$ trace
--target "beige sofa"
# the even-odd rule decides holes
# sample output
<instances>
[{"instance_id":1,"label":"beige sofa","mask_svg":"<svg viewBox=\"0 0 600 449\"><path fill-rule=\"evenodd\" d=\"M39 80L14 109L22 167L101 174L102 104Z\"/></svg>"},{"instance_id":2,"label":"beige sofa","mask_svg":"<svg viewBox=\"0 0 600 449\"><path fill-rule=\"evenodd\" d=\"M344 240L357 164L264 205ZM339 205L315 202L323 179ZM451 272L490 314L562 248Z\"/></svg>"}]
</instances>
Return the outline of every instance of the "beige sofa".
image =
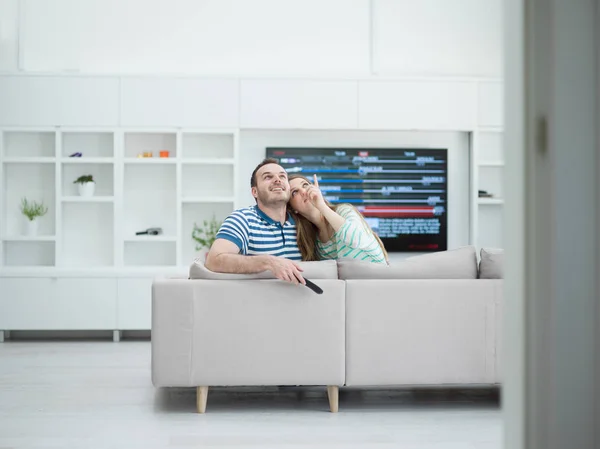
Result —
<instances>
[{"instance_id":1,"label":"beige sofa","mask_svg":"<svg viewBox=\"0 0 600 449\"><path fill-rule=\"evenodd\" d=\"M327 386L330 410L338 411L338 386L489 385L500 384L500 377L497 354L502 294L501 253L482 251L482 262L478 264L475 247L464 248L417 257L385 266L349 261L303 262L304 275L322 288L323 294L317 294L308 288L273 279L270 273L251 275L234 275L210 272L197 262L190 268L190 279L159 278L154 281L152 295L152 382L157 387L196 387L198 412L205 412L209 386L227 386L310 385Z\"/></svg>"}]
</instances>

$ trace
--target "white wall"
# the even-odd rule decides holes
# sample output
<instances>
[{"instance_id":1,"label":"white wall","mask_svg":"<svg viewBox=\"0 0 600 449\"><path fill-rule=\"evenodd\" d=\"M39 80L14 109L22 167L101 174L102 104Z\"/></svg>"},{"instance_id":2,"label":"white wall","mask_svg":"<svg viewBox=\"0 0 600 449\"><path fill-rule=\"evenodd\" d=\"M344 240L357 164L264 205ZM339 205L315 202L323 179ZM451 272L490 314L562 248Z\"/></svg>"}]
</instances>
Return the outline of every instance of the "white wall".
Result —
<instances>
[{"instance_id":1,"label":"white wall","mask_svg":"<svg viewBox=\"0 0 600 449\"><path fill-rule=\"evenodd\" d=\"M18 70L17 49L21 52L20 69L29 72L106 73L131 74L191 74L207 76L361 77L374 76L437 76L498 77L502 76L500 0L150 0L0 0L0 70Z\"/></svg>"},{"instance_id":2,"label":"white wall","mask_svg":"<svg viewBox=\"0 0 600 449\"><path fill-rule=\"evenodd\" d=\"M458 132L501 125L501 0L209 0L0 0L0 69L6 76L0 76L0 126L23 127L184 127L242 129L238 186L247 185L246 160L257 163L253 146L258 139L276 137L295 145L313 138L325 144L343 141L350 145L378 143L432 145L448 138L451 158L459 158L451 182L450 247L467 242L469 175L466 159L466 135ZM248 191L235 192L238 205L248 196Z\"/></svg>"},{"instance_id":3,"label":"white wall","mask_svg":"<svg viewBox=\"0 0 600 449\"><path fill-rule=\"evenodd\" d=\"M373 13L374 29L374 72L379 75L419 75L500 76L502 72L501 44L501 0L375 0Z\"/></svg>"},{"instance_id":4,"label":"white wall","mask_svg":"<svg viewBox=\"0 0 600 449\"><path fill-rule=\"evenodd\" d=\"M18 22L19 0L0 0L0 71L10 71L18 69Z\"/></svg>"},{"instance_id":5,"label":"white wall","mask_svg":"<svg viewBox=\"0 0 600 449\"><path fill-rule=\"evenodd\" d=\"M254 204L254 200L250 193L250 176L253 169L266 156L266 146L308 146L389 147L413 147L448 148L448 203L449 207L448 222L448 248L450 249L469 244L469 146L466 134L455 132L435 132L349 131L276 131L258 130L256 131L242 131L240 135L240 180L236 194L243 206ZM406 255L392 254L393 258L407 257Z\"/></svg>"},{"instance_id":6,"label":"white wall","mask_svg":"<svg viewBox=\"0 0 600 449\"><path fill-rule=\"evenodd\" d=\"M368 67L368 0L313 0L291 1L269 0L170 0L166 1L130 0L52 0L27 0L23 23L24 64L25 70L78 70L86 72L153 73L199 73L211 75L245 74L309 75L316 69L322 74L362 74Z\"/></svg>"}]
</instances>

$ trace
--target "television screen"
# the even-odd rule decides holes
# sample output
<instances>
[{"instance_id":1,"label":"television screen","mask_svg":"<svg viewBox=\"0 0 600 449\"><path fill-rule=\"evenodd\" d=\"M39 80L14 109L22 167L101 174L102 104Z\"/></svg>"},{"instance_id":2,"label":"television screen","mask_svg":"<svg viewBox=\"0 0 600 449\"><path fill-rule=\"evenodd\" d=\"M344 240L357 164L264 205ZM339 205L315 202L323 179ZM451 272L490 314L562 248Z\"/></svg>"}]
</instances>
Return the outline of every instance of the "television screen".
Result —
<instances>
[{"instance_id":1,"label":"television screen","mask_svg":"<svg viewBox=\"0 0 600 449\"><path fill-rule=\"evenodd\" d=\"M393 148L299 148L267 147L267 157L276 159L289 174L300 173L310 179L316 174L323 196L332 204L349 203L356 207L383 242L388 252L429 252L447 250L447 149Z\"/></svg>"}]
</instances>

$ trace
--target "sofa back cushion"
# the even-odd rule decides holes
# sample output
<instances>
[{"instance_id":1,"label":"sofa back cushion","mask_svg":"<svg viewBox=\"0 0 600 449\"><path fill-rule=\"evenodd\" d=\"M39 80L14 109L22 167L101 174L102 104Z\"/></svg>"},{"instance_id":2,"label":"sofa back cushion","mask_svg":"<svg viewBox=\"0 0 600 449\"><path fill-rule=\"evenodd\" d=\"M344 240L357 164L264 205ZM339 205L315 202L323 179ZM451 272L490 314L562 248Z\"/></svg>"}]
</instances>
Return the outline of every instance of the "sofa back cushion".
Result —
<instances>
[{"instance_id":1,"label":"sofa back cushion","mask_svg":"<svg viewBox=\"0 0 600 449\"><path fill-rule=\"evenodd\" d=\"M482 248L480 252L479 277L482 279L504 279L504 271L503 267L504 263L504 250L495 248Z\"/></svg>"},{"instance_id":2,"label":"sofa back cushion","mask_svg":"<svg viewBox=\"0 0 600 449\"><path fill-rule=\"evenodd\" d=\"M476 250L474 246L467 246L456 249L412 257L396 262L392 261L389 265L377 264L352 260L338 260L338 272L339 278L344 280L351 279L476 279L478 274Z\"/></svg>"},{"instance_id":3,"label":"sofa back cushion","mask_svg":"<svg viewBox=\"0 0 600 449\"><path fill-rule=\"evenodd\" d=\"M232 280L267 279L276 279L271 270L253 274L238 274L214 272L207 269L201 259L195 259L190 268L189 273L190 279ZM335 260L328 260L326 261L296 262L302 269L302 275L310 280L317 279L338 279L337 266Z\"/></svg>"}]
</instances>

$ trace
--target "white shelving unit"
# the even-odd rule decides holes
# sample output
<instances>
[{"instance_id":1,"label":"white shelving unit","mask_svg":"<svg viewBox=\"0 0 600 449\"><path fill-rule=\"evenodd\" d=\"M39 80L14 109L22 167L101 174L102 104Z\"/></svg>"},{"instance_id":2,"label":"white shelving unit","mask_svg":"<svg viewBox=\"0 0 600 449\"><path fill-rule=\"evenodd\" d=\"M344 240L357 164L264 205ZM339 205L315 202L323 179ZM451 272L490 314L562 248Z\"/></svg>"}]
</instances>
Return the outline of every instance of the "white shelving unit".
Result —
<instances>
[{"instance_id":1,"label":"white shelving unit","mask_svg":"<svg viewBox=\"0 0 600 449\"><path fill-rule=\"evenodd\" d=\"M238 152L238 130L158 129L57 129L0 129L0 212L0 338L5 330L112 330L118 338L120 330L151 329L151 284L156 276L186 276L188 268L196 254L195 243L191 237L193 225L213 216L222 220L237 206L235 200ZM24 217L19 208L22 197L44 202L49 212L40 219L38 233L33 236L25 235ZM80 176L92 174L96 183L94 197L81 197L73 181ZM151 227L161 227L164 233L155 236L135 234ZM152 152L152 158L138 158L139 154ZM159 157L161 151L168 151L168 157Z\"/></svg>"},{"instance_id":2,"label":"white shelving unit","mask_svg":"<svg viewBox=\"0 0 600 449\"><path fill-rule=\"evenodd\" d=\"M236 189L238 142L238 130L166 129L63 129L58 127L38 129L0 129L0 177L3 181L0 209L2 213L0 228L0 272L23 273L31 269L79 270L81 274L99 269L117 275L156 268L157 275L163 268L186 269L196 254L195 243L191 237L193 225L213 216L222 221L236 206L234 198ZM49 212L40 219L38 235L33 236L24 235L25 222L19 207L22 197L44 202ZM92 175L96 183L94 197L81 197L73 181L82 175ZM162 228L162 234L156 236L135 234L153 226ZM139 157L150 152L153 157Z\"/></svg>"},{"instance_id":3,"label":"white shelving unit","mask_svg":"<svg viewBox=\"0 0 600 449\"><path fill-rule=\"evenodd\" d=\"M502 144L503 132L501 128L486 127L477 129L473 132L472 153L473 161L471 165L472 183L472 197L473 211L471 217L471 242L477 247L491 247L504 248L503 237L504 191L504 157ZM484 190L493 195L492 197L479 197L478 190Z\"/></svg>"}]
</instances>

